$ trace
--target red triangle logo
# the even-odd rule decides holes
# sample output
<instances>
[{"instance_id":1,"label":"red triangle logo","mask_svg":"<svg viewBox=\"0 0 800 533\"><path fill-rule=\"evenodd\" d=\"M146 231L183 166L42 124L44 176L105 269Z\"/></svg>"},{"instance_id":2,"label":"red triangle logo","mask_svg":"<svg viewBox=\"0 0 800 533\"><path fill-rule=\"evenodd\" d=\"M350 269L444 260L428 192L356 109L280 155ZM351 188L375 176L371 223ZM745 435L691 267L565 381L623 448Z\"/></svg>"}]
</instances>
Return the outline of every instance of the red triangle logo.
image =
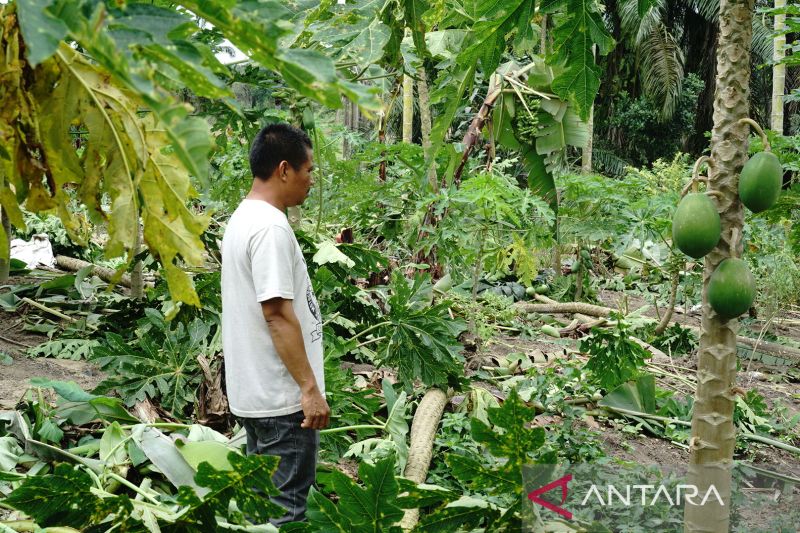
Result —
<instances>
[{"instance_id":1,"label":"red triangle logo","mask_svg":"<svg viewBox=\"0 0 800 533\"><path fill-rule=\"evenodd\" d=\"M557 513L569 520L573 517L572 513L558 506L540 498L541 495L557 487L561 487L562 496L561 497L561 506L565 503L568 492L567 483L572 480L572 475L568 474L560 478L529 493L527 498L547 509Z\"/></svg>"}]
</instances>

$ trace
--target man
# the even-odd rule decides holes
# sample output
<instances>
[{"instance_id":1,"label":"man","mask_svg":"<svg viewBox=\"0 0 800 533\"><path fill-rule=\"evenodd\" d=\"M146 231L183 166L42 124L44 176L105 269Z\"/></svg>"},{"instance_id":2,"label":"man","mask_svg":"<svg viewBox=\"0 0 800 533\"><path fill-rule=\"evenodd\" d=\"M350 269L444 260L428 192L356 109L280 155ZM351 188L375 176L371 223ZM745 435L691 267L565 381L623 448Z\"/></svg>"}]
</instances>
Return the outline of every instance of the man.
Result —
<instances>
[{"instance_id":1,"label":"man","mask_svg":"<svg viewBox=\"0 0 800 533\"><path fill-rule=\"evenodd\" d=\"M320 313L301 250L284 213L288 207L303 204L312 185L313 158L311 141L303 131L285 124L273 124L261 130L253 141L250 152L250 164L253 180L251 190L232 215L225 231L222 247L222 335L228 399L232 413L241 419L247 434L247 452L280 456L281 460L272 480L282 493L272 500L287 509L287 515L272 522L276 525L304 519L308 489L314 483L319 436L318 430L327 426L330 413L325 397L322 349L322 326Z\"/></svg>"}]
</instances>

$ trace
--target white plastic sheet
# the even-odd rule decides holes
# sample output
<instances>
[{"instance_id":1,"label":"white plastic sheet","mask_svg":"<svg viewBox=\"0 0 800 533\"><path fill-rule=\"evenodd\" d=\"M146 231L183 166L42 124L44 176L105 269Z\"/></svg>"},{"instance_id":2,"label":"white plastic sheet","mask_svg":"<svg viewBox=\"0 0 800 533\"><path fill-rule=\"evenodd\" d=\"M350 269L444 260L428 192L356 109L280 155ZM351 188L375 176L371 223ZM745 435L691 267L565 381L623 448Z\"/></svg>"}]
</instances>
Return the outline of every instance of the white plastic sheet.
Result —
<instances>
[{"instance_id":1,"label":"white plastic sheet","mask_svg":"<svg viewBox=\"0 0 800 533\"><path fill-rule=\"evenodd\" d=\"M54 267L56 262L52 247L47 234L34 234L29 242L21 239L15 239L10 242L10 258L17 259L25 262L28 269L33 269L41 265L49 267Z\"/></svg>"}]
</instances>

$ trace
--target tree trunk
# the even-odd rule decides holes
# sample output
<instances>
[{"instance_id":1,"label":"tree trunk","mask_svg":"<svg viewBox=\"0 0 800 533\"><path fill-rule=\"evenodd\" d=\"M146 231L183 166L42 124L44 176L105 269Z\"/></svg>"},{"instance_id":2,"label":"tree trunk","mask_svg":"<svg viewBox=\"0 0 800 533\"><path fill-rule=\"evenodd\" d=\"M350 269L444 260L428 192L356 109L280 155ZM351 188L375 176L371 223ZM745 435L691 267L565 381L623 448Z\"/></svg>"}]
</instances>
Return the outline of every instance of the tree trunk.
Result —
<instances>
[{"instance_id":1,"label":"tree trunk","mask_svg":"<svg viewBox=\"0 0 800 533\"><path fill-rule=\"evenodd\" d=\"M543 14L541 24L540 47L540 52L539 52L542 57L546 57L547 41L547 27L548 19L547 14Z\"/></svg>"},{"instance_id":2,"label":"tree trunk","mask_svg":"<svg viewBox=\"0 0 800 533\"><path fill-rule=\"evenodd\" d=\"M581 172L584 174L589 174L592 170L593 139L594 129L594 105L591 106L588 121L588 135L586 143L582 150L582 163Z\"/></svg>"},{"instance_id":3,"label":"tree trunk","mask_svg":"<svg viewBox=\"0 0 800 533\"><path fill-rule=\"evenodd\" d=\"M715 164L709 170L709 190L719 192L718 202L722 224L722 236L716 248L706 256L703 278L703 311L698 359L698 383L695 397L690 444L690 462L689 483L696 485L700 494L706 494L712 483L725 503L720 506L713 497L702 506L685 501L685 532L728 532L730 519L731 466L736 440L733 416L735 401L734 387L736 375L736 333L738 326L736 319L724 320L713 311L708 302L708 282L717 265L733 253L739 255L742 249L743 208L738 199L738 176L746 160L749 127L738 122L748 116L750 67L750 54L754 0L722 0L720 4L716 88L714 100L714 123L711 142L711 158Z\"/></svg>"},{"instance_id":4,"label":"tree trunk","mask_svg":"<svg viewBox=\"0 0 800 533\"><path fill-rule=\"evenodd\" d=\"M142 300L144 293L143 270L142 260L138 259L135 262L130 278L130 297L138 301ZM133 255L138 255L141 250L142 238L142 231L137 219L137 230L133 250Z\"/></svg>"},{"instance_id":5,"label":"tree trunk","mask_svg":"<svg viewBox=\"0 0 800 533\"><path fill-rule=\"evenodd\" d=\"M582 174L589 174L592 170L593 139L594 131L594 103L590 108L587 126L588 126L588 134L586 143L582 149L582 163L581 170ZM596 45L592 45L592 52L594 58L596 55Z\"/></svg>"},{"instance_id":6,"label":"tree trunk","mask_svg":"<svg viewBox=\"0 0 800 533\"><path fill-rule=\"evenodd\" d=\"M784 130L784 97L786 74L786 64L781 62L785 56L786 35L777 35L773 41L773 63L772 95L771 106L771 123L770 128L782 135ZM783 31L785 27L785 14L775 15L774 22L774 29L776 33ZM775 0L774 4L776 8L783 8L786 4L786 0Z\"/></svg>"},{"instance_id":7,"label":"tree trunk","mask_svg":"<svg viewBox=\"0 0 800 533\"><path fill-rule=\"evenodd\" d=\"M403 124L402 133L402 142L410 144L412 142L413 126L413 112L414 108L413 93L413 78L407 74L403 74L403 113L402 120Z\"/></svg>"},{"instance_id":8,"label":"tree trunk","mask_svg":"<svg viewBox=\"0 0 800 533\"><path fill-rule=\"evenodd\" d=\"M425 395L421 401L414 416L410 433L410 442L408 459L404 472L404 477L418 484L425 482L431 459L436 432L447 402L447 395L439 389L430 389ZM413 529L419 518L419 509L406 509L400 526L406 531Z\"/></svg>"},{"instance_id":9,"label":"tree trunk","mask_svg":"<svg viewBox=\"0 0 800 533\"><path fill-rule=\"evenodd\" d=\"M345 133L342 142L342 158L346 160L349 156L350 148L348 135L350 130L350 126L352 119L351 113L352 111L349 100L346 99L346 97L342 97L343 106L342 115Z\"/></svg>"},{"instance_id":10,"label":"tree trunk","mask_svg":"<svg viewBox=\"0 0 800 533\"><path fill-rule=\"evenodd\" d=\"M498 75L494 74L490 79L489 87L487 91L487 95L480 109L471 122L465 135L462 141L463 151L461 160L454 174L454 182L456 186L460 185L463 170L473 150L481 137L481 132L486 121L490 116L497 98L502 94L502 86L498 79Z\"/></svg>"},{"instance_id":11,"label":"tree trunk","mask_svg":"<svg viewBox=\"0 0 800 533\"><path fill-rule=\"evenodd\" d=\"M0 283L4 283L8 280L10 273L10 239L11 231L10 220L7 215L6 210L0 207L0 222L2 225L2 233L0 237L5 241L0 244L0 249L6 250L8 257L6 258L0 256Z\"/></svg>"},{"instance_id":12,"label":"tree trunk","mask_svg":"<svg viewBox=\"0 0 800 533\"><path fill-rule=\"evenodd\" d=\"M420 115L422 142L423 150L427 158L429 152L431 148L431 136L432 124L430 103L426 73L424 65L418 69L418 81L417 86ZM429 170L428 179L434 193L438 191L436 169L435 165L431 165Z\"/></svg>"},{"instance_id":13,"label":"tree trunk","mask_svg":"<svg viewBox=\"0 0 800 533\"><path fill-rule=\"evenodd\" d=\"M94 265L93 264L82 260L61 255L56 255L56 265L59 269L75 272L89 266L93 266L91 273L105 281L111 283L117 275L117 271L111 268ZM116 283L123 286L131 288L131 278L129 274L123 274Z\"/></svg>"}]
</instances>

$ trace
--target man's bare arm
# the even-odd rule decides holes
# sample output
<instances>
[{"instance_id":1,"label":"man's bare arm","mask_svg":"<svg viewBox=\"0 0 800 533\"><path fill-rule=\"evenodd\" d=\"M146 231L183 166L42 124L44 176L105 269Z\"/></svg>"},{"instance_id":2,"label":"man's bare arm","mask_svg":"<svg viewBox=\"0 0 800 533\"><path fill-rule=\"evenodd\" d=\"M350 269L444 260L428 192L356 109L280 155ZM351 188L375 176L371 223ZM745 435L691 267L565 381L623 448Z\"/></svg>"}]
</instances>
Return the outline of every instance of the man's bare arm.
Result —
<instances>
[{"instance_id":1,"label":"man's bare arm","mask_svg":"<svg viewBox=\"0 0 800 533\"><path fill-rule=\"evenodd\" d=\"M292 307L292 300L280 298L274 298L261 303L263 316L267 322L271 337L277 353L293 378L297 383L301 392L301 402L305 418L301 427L315 429L323 429L328 425L330 412L328 405L319 388L308 360L299 322Z\"/></svg>"}]
</instances>

